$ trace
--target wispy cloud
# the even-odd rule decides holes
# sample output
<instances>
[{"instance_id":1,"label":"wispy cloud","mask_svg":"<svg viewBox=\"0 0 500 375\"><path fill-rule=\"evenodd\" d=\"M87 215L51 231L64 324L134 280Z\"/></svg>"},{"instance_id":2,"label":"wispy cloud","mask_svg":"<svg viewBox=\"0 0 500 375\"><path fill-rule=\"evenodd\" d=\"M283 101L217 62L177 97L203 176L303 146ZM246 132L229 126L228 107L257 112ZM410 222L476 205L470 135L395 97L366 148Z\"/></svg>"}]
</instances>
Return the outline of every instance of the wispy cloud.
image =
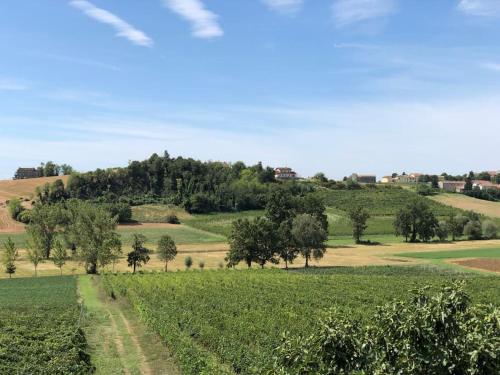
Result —
<instances>
[{"instance_id":1,"label":"wispy cloud","mask_svg":"<svg viewBox=\"0 0 500 375\"><path fill-rule=\"evenodd\" d=\"M218 15L205 8L204 4L199 0L163 0L165 6L191 23L192 33L195 37L208 39L222 36L224 33L217 21Z\"/></svg>"},{"instance_id":2,"label":"wispy cloud","mask_svg":"<svg viewBox=\"0 0 500 375\"><path fill-rule=\"evenodd\" d=\"M137 45L149 47L153 45L153 40L140 30L137 29L116 15L106 10L97 7L88 1L84 0L73 0L69 3L74 7L80 10L88 16L102 23L112 26L117 32L117 36L125 38Z\"/></svg>"},{"instance_id":3,"label":"wispy cloud","mask_svg":"<svg viewBox=\"0 0 500 375\"><path fill-rule=\"evenodd\" d=\"M477 16L500 16L500 0L459 0L458 9L467 14Z\"/></svg>"},{"instance_id":4,"label":"wispy cloud","mask_svg":"<svg viewBox=\"0 0 500 375\"><path fill-rule=\"evenodd\" d=\"M4 79L0 78L0 91L21 91L28 90L28 86L24 83L16 80L10 79Z\"/></svg>"},{"instance_id":5,"label":"wispy cloud","mask_svg":"<svg viewBox=\"0 0 500 375\"><path fill-rule=\"evenodd\" d=\"M500 63L490 62L483 62L485 63L481 63L480 66L485 69L493 71L498 72L500 73Z\"/></svg>"},{"instance_id":6,"label":"wispy cloud","mask_svg":"<svg viewBox=\"0 0 500 375\"><path fill-rule=\"evenodd\" d=\"M378 49L381 48L377 45L372 44L354 43L336 43L332 46L337 49L350 49L371 50Z\"/></svg>"},{"instance_id":7,"label":"wispy cloud","mask_svg":"<svg viewBox=\"0 0 500 375\"><path fill-rule=\"evenodd\" d=\"M334 20L337 26L338 27L342 27L352 24L372 19L386 16L394 12L396 8L396 0L335 0L332 7Z\"/></svg>"},{"instance_id":8,"label":"wispy cloud","mask_svg":"<svg viewBox=\"0 0 500 375\"><path fill-rule=\"evenodd\" d=\"M262 0L268 7L281 13L294 13L298 11L301 7L304 1L300 0Z\"/></svg>"}]
</instances>

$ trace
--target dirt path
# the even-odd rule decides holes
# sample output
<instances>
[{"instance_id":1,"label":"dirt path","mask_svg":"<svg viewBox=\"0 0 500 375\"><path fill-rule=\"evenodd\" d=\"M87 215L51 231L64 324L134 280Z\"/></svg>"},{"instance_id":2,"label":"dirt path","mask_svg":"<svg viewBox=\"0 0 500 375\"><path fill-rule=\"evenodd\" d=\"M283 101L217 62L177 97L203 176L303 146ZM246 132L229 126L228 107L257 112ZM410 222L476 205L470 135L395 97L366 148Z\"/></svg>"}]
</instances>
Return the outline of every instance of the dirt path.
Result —
<instances>
[{"instance_id":1,"label":"dirt path","mask_svg":"<svg viewBox=\"0 0 500 375\"><path fill-rule=\"evenodd\" d=\"M148 330L137 318L131 306L124 301L114 301L105 296L99 287L97 279L82 275L79 279L79 292L85 306L87 313L86 335L91 351L92 362L96 367L96 374L151 375L177 375L179 372L175 363L168 353L167 349L155 334Z\"/></svg>"}]
</instances>

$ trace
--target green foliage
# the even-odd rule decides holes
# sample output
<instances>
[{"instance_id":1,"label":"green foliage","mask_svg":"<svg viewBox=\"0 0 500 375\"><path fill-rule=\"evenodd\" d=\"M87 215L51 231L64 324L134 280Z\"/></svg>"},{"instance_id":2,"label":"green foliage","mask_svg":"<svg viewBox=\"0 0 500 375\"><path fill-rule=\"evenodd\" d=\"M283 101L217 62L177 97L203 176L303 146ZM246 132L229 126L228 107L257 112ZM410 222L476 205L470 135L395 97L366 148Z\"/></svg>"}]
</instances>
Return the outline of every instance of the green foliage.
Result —
<instances>
[{"instance_id":1,"label":"green foliage","mask_svg":"<svg viewBox=\"0 0 500 375\"><path fill-rule=\"evenodd\" d=\"M464 229L464 235L470 240L478 240L482 238L482 228L481 224L479 220L470 220L465 224Z\"/></svg>"},{"instance_id":2,"label":"green foliage","mask_svg":"<svg viewBox=\"0 0 500 375\"><path fill-rule=\"evenodd\" d=\"M148 263L150 259L149 255L150 251L144 245L148 239L143 235L139 234L134 234L132 246L132 251L128 254L127 258L128 266L133 268L133 273L136 273L136 268L140 268L144 264Z\"/></svg>"},{"instance_id":3,"label":"green foliage","mask_svg":"<svg viewBox=\"0 0 500 375\"><path fill-rule=\"evenodd\" d=\"M45 257L47 260L49 258L53 245L54 240L61 229L60 227L64 220L64 213L62 205L45 205L37 204L32 208L30 215L30 221L27 227L27 232L31 240L32 245L42 250Z\"/></svg>"},{"instance_id":4,"label":"green foliage","mask_svg":"<svg viewBox=\"0 0 500 375\"><path fill-rule=\"evenodd\" d=\"M379 308L374 317L375 325L364 325L359 321L344 316L333 309L327 318L323 319L318 330L306 338L285 339L277 351L274 374L356 374L363 373L378 374L382 373L395 374L491 374L500 372L500 362L497 356L500 349L500 309L490 305L471 306L469 297L465 292L462 284L457 283L444 288L438 293L432 296L423 289L417 292L411 300L389 304Z\"/></svg>"},{"instance_id":5,"label":"green foliage","mask_svg":"<svg viewBox=\"0 0 500 375\"><path fill-rule=\"evenodd\" d=\"M233 372L243 374L272 373L273 351L281 342L283 332L288 331L291 337L307 337L317 332L318 321L325 309L336 307L341 315L361 320L364 325L375 322L377 307L395 299L400 300L409 298L411 289L430 285L433 291L457 277L467 278L466 291L473 297L474 302L500 304L500 278L470 274L459 274L420 267L371 267L357 268L339 267L334 269L302 269L298 272L274 270L237 270L146 274L133 277L129 275L105 275L104 279L108 292L126 296L149 327L160 335L176 357L184 374L215 374Z\"/></svg>"},{"instance_id":6,"label":"green foliage","mask_svg":"<svg viewBox=\"0 0 500 375\"><path fill-rule=\"evenodd\" d=\"M0 374L42 374L61 375L72 374L79 375L90 374L93 370L87 350L86 340L80 327L81 321L81 310L77 300L77 291L75 278L70 277L50 277L33 279L29 278L6 280L0 280L0 352Z\"/></svg>"},{"instance_id":7,"label":"green foliage","mask_svg":"<svg viewBox=\"0 0 500 375\"><path fill-rule=\"evenodd\" d=\"M489 220L482 222L482 231L485 238L489 239L493 239L497 238L498 232L498 227L493 221Z\"/></svg>"},{"instance_id":8,"label":"green foliage","mask_svg":"<svg viewBox=\"0 0 500 375\"><path fill-rule=\"evenodd\" d=\"M2 264L4 265L5 271L11 277L15 273L16 269L15 262L18 255L17 247L11 237L8 237L7 241L3 245L3 250L2 254L1 259Z\"/></svg>"},{"instance_id":9,"label":"green foliage","mask_svg":"<svg viewBox=\"0 0 500 375\"><path fill-rule=\"evenodd\" d=\"M312 257L317 260L322 258L326 250L326 245L325 243L328 237L320 222L315 218L308 214L302 214L293 219L291 233L293 239L293 243L296 248L305 259L306 260L305 267L309 267L309 261Z\"/></svg>"},{"instance_id":10,"label":"green foliage","mask_svg":"<svg viewBox=\"0 0 500 375\"><path fill-rule=\"evenodd\" d=\"M354 207L348 211L348 215L351 222L352 228L353 237L357 244L361 242L361 238L364 232L367 228L366 222L370 218L370 214L362 207Z\"/></svg>"},{"instance_id":11,"label":"green foliage","mask_svg":"<svg viewBox=\"0 0 500 375\"><path fill-rule=\"evenodd\" d=\"M184 263L187 270L188 270L192 267L193 263L193 260L191 256L187 256L184 260Z\"/></svg>"},{"instance_id":12,"label":"green foliage","mask_svg":"<svg viewBox=\"0 0 500 375\"><path fill-rule=\"evenodd\" d=\"M44 248L40 245L41 244L32 238L30 238L27 243L27 252L28 260L33 264L35 273L35 278L37 275L37 268L40 263L44 263L45 258Z\"/></svg>"},{"instance_id":13,"label":"green foliage","mask_svg":"<svg viewBox=\"0 0 500 375\"><path fill-rule=\"evenodd\" d=\"M54 242L54 250L52 255L52 259L55 266L59 268L60 270L61 276L62 274L62 268L65 264L66 263L67 255L66 249L63 242L61 238L57 238Z\"/></svg>"},{"instance_id":14,"label":"green foliage","mask_svg":"<svg viewBox=\"0 0 500 375\"><path fill-rule=\"evenodd\" d=\"M165 221L166 223L170 224L174 224L176 225L181 224L181 223L178 217L174 214L170 214L166 216Z\"/></svg>"},{"instance_id":15,"label":"green foliage","mask_svg":"<svg viewBox=\"0 0 500 375\"><path fill-rule=\"evenodd\" d=\"M394 225L396 235L401 235L412 242L416 242L417 236L422 241L426 242L433 238L435 234L435 230L438 224L437 220L430 208L429 201L422 198L414 198L397 212L396 215Z\"/></svg>"},{"instance_id":16,"label":"green foliage","mask_svg":"<svg viewBox=\"0 0 500 375\"><path fill-rule=\"evenodd\" d=\"M21 213L25 210L20 199L14 198L9 201L7 206L10 217L15 220L19 220L19 217Z\"/></svg>"},{"instance_id":17,"label":"green foliage","mask_svg":"<svg viewBox=\"0 0 500 375\"><path fill-rule=\"evenodd\" d=\"M163 235L158 242L157 255L159 259L165 262L165 272L167 272L168 262L174 260L177 254L177 248L175 243L173 239L168 235Z\"/></svg>"},{"instance_id":18,"label":"green foliage","mask_svg":"<svg viewBox=\"0 0 500 375\"><path fill-rule=\"evenodd\" d=\"M437 237L438 237L440 241L446 241L449 235L449 231L450 227L448 223L445 221L439 221L439 222L435 229L435 233Z\"/></svg>"},{"instance_id":19,"label":"green foliage","mask_svg":"<svg viewBox=\"0 0 500 375\"><path fill-rule=\"evenodd\" d=\"M419 183L416 188L416 192L420 195L425 196L430 196L434 194L435 194L435 192L432 187L425 183Z\"/></svg>"}]
</instances>

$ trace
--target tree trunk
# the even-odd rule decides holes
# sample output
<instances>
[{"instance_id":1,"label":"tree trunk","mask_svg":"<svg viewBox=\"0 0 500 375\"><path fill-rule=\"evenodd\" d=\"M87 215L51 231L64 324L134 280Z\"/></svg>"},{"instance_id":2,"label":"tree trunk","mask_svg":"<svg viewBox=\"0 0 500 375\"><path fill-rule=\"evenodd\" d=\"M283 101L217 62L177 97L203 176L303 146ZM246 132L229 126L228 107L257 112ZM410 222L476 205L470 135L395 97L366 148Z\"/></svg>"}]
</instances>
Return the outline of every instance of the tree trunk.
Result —
<instances>
[{"instance_id":1,"label":"tree trunk","mask_svg":"<svg viewBox=\"0 0 500 375\"><path fill-rule=\"evenodd\" d=\"M309 258L309 256L306 256L306 259L305 268L308 268L309 266L309 262L308 264Z\"/></svg>"},{"instance_id":2,"label":"tree trunk","mask_svg":"<svg viewBox=\"0 0 500 375\"><path fill-rule=\"evenodd\" d=\"M288 262L286 258L285 261L285 269L288 270Z\"/></svg>"},{"instance_id":3,"label":"tree trunk","mask_svg":"<svg viewBox=\"0 0 500 375\"><path fill-rule=\"evenodd\" d=\"M135 274L136 270L136 262L134 262L133 265L133 274Z\"/></svg>"},{"instance_id":4,"label":"tree trunk","mask_svg":"<svg viewBox=\"0 0 500 375\"><path fill-rule=\"evenodd\" d=\"M35 266L35 277L37 277L37 266Z\"/></svg>"},{"instance_id":5,"label":"tree trunk","mask_svg":"<svg viewBox=\"0 0 500 375\"><path fill-rule=\"evenodd\" d=\"M86 271L88 275L89 274L97 274L97 264L93 263L90 263L87 267Z\"/></svg>"},{"instance_id":6,"label":"tree trunk","mask_svg":"<svg viewBox=\"0 0 500 375\"><path fill-rule=\"evenodd\" d=\"M165 272L169 271L168 270L168 261L166 261L165 264Z\"/></svg>"},{"instance_id":7,"label":"tree trunk","mask_svg":"<svg viewBox=\"0 0 500 375\"><path fill-rule=\"evenodd\" d=\"M247 262L246 260L248 268L251 268L251 260L247 260Z\"/></svg>"},{"instance_id":8,"label":"tree trunk","mask_svg":"<svg viewBox=\"0 0 500 375\"><path fill-rule=\"evenodd\" d=\"M60 267L60 276L62 276L62 267Z\"/></svg>"}]
</instances>

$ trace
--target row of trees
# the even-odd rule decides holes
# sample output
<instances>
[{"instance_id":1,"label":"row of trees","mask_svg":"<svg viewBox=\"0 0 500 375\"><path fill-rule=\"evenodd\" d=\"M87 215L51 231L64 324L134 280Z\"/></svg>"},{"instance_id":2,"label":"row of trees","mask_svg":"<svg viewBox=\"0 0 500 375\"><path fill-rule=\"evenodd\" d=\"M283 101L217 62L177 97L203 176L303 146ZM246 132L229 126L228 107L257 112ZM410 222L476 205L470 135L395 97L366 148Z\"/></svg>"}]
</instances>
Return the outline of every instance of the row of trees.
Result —
<instances>
[{"instance_id":1,"label":"row of trees","mask_svg":"<svg viewBox=\"0 0 500 375\"><path fill-rule=\"evenodd\" d=\"M305 260L305 266L308 267L311 258L318 259L322 258L326 250L326 241L328 237L328 222L323 201L312 195L307 195L303 197L293 197L288 190L278 187L271 191L266 208L265 217L257 217L253 219L239 219L233 222L231 233L229 237L230 249L226 258L228 266L232 267L243 261L249 268L254 262L263 268L267 262L277 264L280 258L284 261L286 269L300 254Z\"/></svg>"},{"instance_id":2,"label":"row of trees","mask_svg":"<svg viewBox=\"0 0 500 375\"><path fill-rule=\"evenodd\" d=\"M446 220L438 220L430 208L425 199L419 198L415 198L397 212L394 223L395 235L405 237L406 242L415 242L418 240L425 242L429 242L432 238L437 237L442 241L446 240L451 236L452 240L464 236L471 240L486 239L496 238L498 229L495 223L490 220L483 220L481 216L471 211L464 214L453 214Z\"/></svg>"}]
</instances>

